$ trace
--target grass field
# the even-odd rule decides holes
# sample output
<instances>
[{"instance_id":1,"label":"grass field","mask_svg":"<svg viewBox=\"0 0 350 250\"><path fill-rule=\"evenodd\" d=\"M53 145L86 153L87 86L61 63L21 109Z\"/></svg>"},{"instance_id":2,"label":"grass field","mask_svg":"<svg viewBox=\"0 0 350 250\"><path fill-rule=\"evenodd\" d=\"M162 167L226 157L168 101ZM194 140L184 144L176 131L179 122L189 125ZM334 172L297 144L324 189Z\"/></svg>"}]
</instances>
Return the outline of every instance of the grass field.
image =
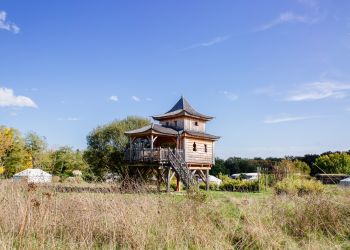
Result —
<instances>
[{"instance_id":1,"label":"grass field","mask_svg":"<svg viewBox=\"0 0 350 250\"><path fill-rule=\"evenodd\" d=\"M4 181L0 181L0 249L7 249L338 249L350 249L350 192L332 187L322 194L316 195L295 196L275 195L271 190L260 193L245 193L210 191L206 192L160 194L156 193L123 194L119 193L56 193L49 189Z\"/></svg>"}]
</instances>

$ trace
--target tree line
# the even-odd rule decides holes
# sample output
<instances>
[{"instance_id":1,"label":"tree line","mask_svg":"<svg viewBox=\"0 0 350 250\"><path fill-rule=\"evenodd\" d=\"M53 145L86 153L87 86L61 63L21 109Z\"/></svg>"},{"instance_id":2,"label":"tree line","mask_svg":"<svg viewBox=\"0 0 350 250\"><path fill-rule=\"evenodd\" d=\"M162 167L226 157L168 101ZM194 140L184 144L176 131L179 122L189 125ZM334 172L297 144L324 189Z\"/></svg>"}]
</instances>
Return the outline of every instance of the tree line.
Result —
<instances>
[{"instance_id":1,"label":"tree line","mask_svg":"<svg viewBox=\"0 0 350 250\"><path fill-rule=\"evenodd\" d=\"M128 146L128 139L124 134L125 131L136 129L146 125L150 124L150 120L142 117L131 116L124 119L114 121L105 125L99 126L92 130L87 136L87 147L84 151L76 150L68 146L63 146L56 149L49 149L45 137L40 136L34 132L29 132L23 136L17 129L0 126L0 175L7 178L11 177L16 173L28 168L40 168L57 176L65 178L73 175L73 170L78 170L82 172L82 177L86 180L103 180L108 173L113 173L121 176L126 175L128 171L123 160L125 150ZM237 157L230 157L225 160L220 158L216 158L215 164L209 173L218 177L219 174L228 175L239 173L257 172L259 170L264 170L293 169L293 171L314 175L318 173L341 173L350 174L350 151L346 152L326 152L320 155L314 154L310 154L299 157L289 156L282 158L257 158L249 159Z\"/></svg>"},{"instance_id":2,"label":"tree line","mask_svg":"<svg viewBox=\"0 0 350 250\"><path fill-rule=\"evenodd\" d=\"M350 151L342 152L338 151L334 152L329 151L321 154L307 154L303 156L288 156L281 158L271 157L263 159L264 158L255 158L251 159L238 157L230 157L225 160L217 157L214 165L210 172L213 175L220 175L218 174L230 175L238 173L245 173L256 172L260 170L278 171L278 169L291 169L289 168L297 169L299 172L313 176L319 173L338 174L336 173L349 174L350 176Z\"/></svg>"}]
</instances>

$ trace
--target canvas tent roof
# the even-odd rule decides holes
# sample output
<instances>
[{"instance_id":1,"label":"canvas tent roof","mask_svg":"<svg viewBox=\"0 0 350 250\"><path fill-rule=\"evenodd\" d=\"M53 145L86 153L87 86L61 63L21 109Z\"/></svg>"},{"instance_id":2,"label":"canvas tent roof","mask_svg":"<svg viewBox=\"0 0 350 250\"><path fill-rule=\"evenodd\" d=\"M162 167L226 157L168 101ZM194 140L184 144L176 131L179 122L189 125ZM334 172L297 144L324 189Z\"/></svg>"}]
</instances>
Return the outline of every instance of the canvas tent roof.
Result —
<instances>
[{"instance_id":1,"label":"canvas tent roof","mask_svg":"<svg viewBox=\"0 0 350 250\"><path fill-rule=\"evenodd\" d=\"M350 177L347 178L342 180L339 182L340 187L341 186L350 186Z\"/></svg>"},{"instance_id":2,"label":"canvas tent roof","mask_svg":"<svg viewBox=\"0 0 350 250\"><path fill-rule=\"evenodd\" d=\"M27 177L34 176L32 177L37 176L48 176L46 177L52 176L52 175L40 169L27 169L25 170L24 170L14 175L14 177Z\"/></svg>"}]
</instances>

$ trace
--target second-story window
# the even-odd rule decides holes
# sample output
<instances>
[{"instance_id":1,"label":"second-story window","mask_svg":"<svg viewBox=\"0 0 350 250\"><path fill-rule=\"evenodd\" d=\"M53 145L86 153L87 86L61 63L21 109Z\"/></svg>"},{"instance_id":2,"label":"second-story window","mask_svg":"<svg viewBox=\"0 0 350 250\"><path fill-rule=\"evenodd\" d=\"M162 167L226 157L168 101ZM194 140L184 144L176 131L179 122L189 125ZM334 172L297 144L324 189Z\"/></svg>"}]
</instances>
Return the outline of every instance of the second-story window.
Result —
<instances>
[{"instance_id":1,"label":"second-story window","mask_svg":"<svg viewBox=\"0 0 350 250\"><path fill-rule=\"evenodd\" d=\"M169 126L169 122L166 122L166 126Z\"/></svg>"},{"instance_id":2,"label":"second-story window","mask_svg":"<svg viewBox=\"0 0 350 250\"><path fill-rule=\"evenodd\" d=\"M196 120L194 123L195 126L198 126L198 122Z\"/></svg>"},{"instance_id":3,"label":"second-story window","mask_svg":"<svg viewBox=\"0 0 350 250\"><path fill-rule=\"evenodd\" d=\"M177 126L177 121L174 121L174 124L176 128Z\"/></svg>"},{"instance_id":4,"label":"second-story window","mask_svg":"<svg viewBox=\"0 0 350 250\"><path fill-rule=\"evenodd\" d=\"M207 144L204 144L204 151L207 152Z\"/></svg>"},{"instance_id":5,"label":"second-story window","mask_svg":"<svg viewBox=\"0 0 350 250\"><path fill-rule=\"evenodd\" d=\"M197 151L196 143L194 141L193 146L193 151Z\"/></svg>"}]
</instances>

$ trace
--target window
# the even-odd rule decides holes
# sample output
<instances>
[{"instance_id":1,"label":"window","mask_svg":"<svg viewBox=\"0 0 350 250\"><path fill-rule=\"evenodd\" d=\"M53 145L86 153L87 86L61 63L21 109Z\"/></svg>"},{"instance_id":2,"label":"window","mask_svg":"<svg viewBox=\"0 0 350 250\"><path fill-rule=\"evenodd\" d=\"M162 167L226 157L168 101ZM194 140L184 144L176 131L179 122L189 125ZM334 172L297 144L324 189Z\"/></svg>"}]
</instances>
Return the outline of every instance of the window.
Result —
<instances>
[{"instance_id":1,"label":"window","mask_svg":"<svg viewBox=\"0 0 350 250\"><path fill-rule=\"evenodd\" d=\"M195 126L198 126L198 122L196 120L194 123Z\"/></svg>"},{"instance_id":2,"label":"window","mask_svg":"<svg viewBox=\"0 0 350 250\"><path fill-rule=\"evenodd\" d=\"M204 151L207 152L207 144L204 144Z\"/></svg>"},{"instance_id":3,"label":"window","mask_svg":"<svg viewBox=\"0 0 350 250\"><path fill-rule=\"evenodd\" d=\"M166 126L169 126L169 122L166 122Z\"/></svg>"},{"instance_id":4,"label":"window","mask_svg":"<svg viewBox=\"0 0 350 250\"><path fill-rule=\"evenodd\" d=\"M194 141L193 146L193 151L197 151L196 144Z\"/></svg>"},{"instance_id":5,"label":"window","mask_svg":"<svg viewBox=\"0 0 350 250\"><path fill-rule=\"evenodd\" d=\"M176 128L177 126L177 121L174 121L174 124Z\"/></svg>"}]
</instances>

